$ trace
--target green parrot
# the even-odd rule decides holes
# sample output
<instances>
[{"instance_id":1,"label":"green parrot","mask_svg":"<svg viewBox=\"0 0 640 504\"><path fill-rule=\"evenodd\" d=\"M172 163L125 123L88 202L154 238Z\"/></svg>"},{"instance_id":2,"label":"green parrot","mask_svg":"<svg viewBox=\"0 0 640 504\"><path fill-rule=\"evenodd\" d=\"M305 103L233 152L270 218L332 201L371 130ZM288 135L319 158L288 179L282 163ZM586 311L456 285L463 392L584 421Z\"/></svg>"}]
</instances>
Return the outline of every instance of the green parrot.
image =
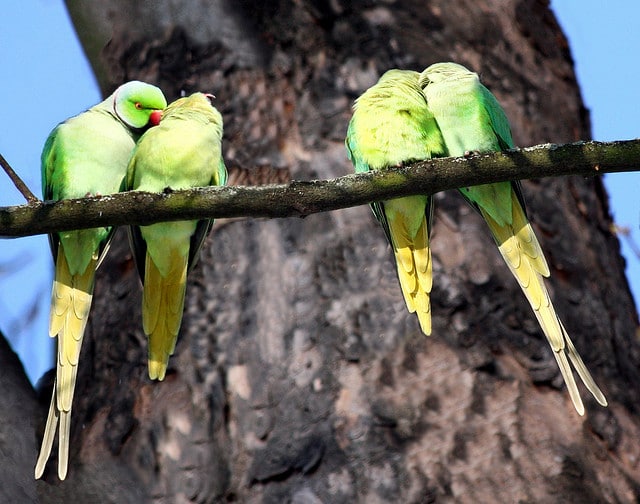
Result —
<instances>
[{"instance_id":1,"label":"green parrot","mask_svg":"<svg viewBox=\"0 0 640 504\"><path fill-rule=\"evenodd\" d=\"M584 407L569 362L571 362L587 388L601 405L606 406L607 401L583 362L555 311L543 279L549 276L550 272L542 250L526 215L524 201L519 182L504 182L463 188L459 190L465 198L481 215L487 223L501 254L526 296L544 333L549 341L575 408L580 415L584 415ZM442 134L450 156L463 156L473 152L499 151L509 149L514 146L507 117L493 94L481 84L477 74L458 64L452 63L438 63L428 67L420 74L419 83Z\"/></svg>"},{"instance_id":2,"label":"green parrot","mask_svg":"<svg viewBox=\"0 0 640 504\"><path fill-rule=\"evenodd\" d=\"M159 121L159 111L167 105L160 88L138 81L133 81L122 85L104 101L86 111L59 124L47 138L42 154L43 193L46 200L59 200L118 192L125 175L129 158L142 129ZM35 468L35 478L41 478L54 441L56 428L59 423L58 476L63 480L67 474L71 409L82 341L92 300L95 271L108 248L113 229L102 227L91 229L51 233L49 239L55 262L55 275L52 292L49 332L51 337L58 337L57 354L57 373L41 449Z\"/></svg>"},{"instance_id":3,"label":"green parrot","mask_svg":"<svg viewBox=\"0 0 640 504\"><path fill-rule=\"evenodd\" d=\"M165 109L160 124L144 134L137 144L128 167L126 182L126 189L153 192L161 192L168 188L175 190L213 185L217 186L226 185L227 173L221 151L223 128L222 116L211 104L212 95L196 93L176 100ZM169 222L130 228L130 242L138 270L143 284L142 311L143 330L149 338L148 371L150 379L164 380L169 357L174 351L183 313L187 273L196 263L199 251L214 220L201 220Z\"/></svg>"},{"instance_id":4,"label":"green parrot","mask_svg":"<svg viewBox=\"0 0 640 504\"><path fill-rule=\"evenodd\" d=\"M377 83L356 99L345 142L348 156L358 173L374 170L383 170L413 161L446 155L445 143L418 83L419 72L393 69L384 73ZM388 200L371 204L374 215L380 223L394 252L401 289L409 312L417 314L422 331L428 336L431 332L431 319L430 296L432 285L432 263L429 241L433 212L432 197L424 195L418 195Z\"/></svg>"}]
</instances>

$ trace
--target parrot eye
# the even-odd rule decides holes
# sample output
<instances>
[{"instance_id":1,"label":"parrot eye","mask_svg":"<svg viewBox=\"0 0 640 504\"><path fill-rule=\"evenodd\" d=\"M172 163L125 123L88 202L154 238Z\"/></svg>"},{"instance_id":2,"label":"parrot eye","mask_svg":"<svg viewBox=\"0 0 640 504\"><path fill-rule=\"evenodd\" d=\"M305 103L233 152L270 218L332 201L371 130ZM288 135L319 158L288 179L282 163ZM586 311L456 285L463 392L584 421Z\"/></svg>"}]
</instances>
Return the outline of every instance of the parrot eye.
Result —
<instances>
[{"instance_id":1,"label":"parrot eye","mask_svg":"<svg viewBox=\"0 0 640 504\"><path fill-rule=\"evenodd\" d=\"M135 102L135 104L134 105L137 110L142 110L143 108L142 104L139 102Z\"/></svg>"}]
</instances>

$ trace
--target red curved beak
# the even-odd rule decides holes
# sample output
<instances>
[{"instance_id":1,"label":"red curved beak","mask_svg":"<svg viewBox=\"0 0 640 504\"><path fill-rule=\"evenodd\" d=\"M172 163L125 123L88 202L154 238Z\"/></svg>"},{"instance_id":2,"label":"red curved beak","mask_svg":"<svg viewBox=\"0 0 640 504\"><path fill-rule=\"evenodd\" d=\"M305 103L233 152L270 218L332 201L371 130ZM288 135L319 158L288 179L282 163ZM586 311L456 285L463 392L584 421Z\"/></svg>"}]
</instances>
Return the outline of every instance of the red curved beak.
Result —
<instances>
[{"instance_id":1,"label":"red curved beak","mask_svg":"<svg viewBox=\"0 0 640 504\"><path fill-rule=\"evenodd\" d=\"M152 126L156 126L159 124L162 117L162 110L155 110L150 114L149 119L149 124Z\"/></svg>"}]
</instances>

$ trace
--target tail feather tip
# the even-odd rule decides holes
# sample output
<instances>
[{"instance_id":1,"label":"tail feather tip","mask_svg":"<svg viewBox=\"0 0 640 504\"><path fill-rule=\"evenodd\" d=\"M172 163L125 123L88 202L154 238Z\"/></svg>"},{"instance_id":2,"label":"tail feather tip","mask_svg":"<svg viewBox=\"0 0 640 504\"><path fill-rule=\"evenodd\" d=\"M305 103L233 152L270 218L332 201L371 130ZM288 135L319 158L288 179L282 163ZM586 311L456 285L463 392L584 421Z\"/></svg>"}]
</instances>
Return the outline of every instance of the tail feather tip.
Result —
<instances>
[{"instance_id":1,"label":"tail feather tip","mask_svg":"<svg viewBox=\"0 0 640 504\"><path fill-rule=\"evenodd\" d=\"M167 364L150 358L148 362L148 369L149 379L154 380L163 381L165 377L166 373Z\"/></svg>"}]
</instances>

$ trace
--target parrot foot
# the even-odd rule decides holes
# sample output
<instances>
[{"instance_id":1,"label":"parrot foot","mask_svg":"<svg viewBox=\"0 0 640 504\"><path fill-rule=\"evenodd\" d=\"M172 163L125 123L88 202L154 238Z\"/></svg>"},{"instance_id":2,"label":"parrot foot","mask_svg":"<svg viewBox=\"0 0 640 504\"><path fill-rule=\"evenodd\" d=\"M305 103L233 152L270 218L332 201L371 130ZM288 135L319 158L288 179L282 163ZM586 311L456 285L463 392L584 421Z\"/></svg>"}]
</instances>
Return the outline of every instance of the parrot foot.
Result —
<instances>
[{"instance_id":1,"label":"parrot foot","mask_svg":"<svg viewBox=\"0 0 640 504\"><path fill-rule=\"evenodd\" d=\"M471 150L469 151L465 151L463 155L466 158L476 155L482 154L481 153L481 152L477 150Z\"/></svg>"}]
</instances>

